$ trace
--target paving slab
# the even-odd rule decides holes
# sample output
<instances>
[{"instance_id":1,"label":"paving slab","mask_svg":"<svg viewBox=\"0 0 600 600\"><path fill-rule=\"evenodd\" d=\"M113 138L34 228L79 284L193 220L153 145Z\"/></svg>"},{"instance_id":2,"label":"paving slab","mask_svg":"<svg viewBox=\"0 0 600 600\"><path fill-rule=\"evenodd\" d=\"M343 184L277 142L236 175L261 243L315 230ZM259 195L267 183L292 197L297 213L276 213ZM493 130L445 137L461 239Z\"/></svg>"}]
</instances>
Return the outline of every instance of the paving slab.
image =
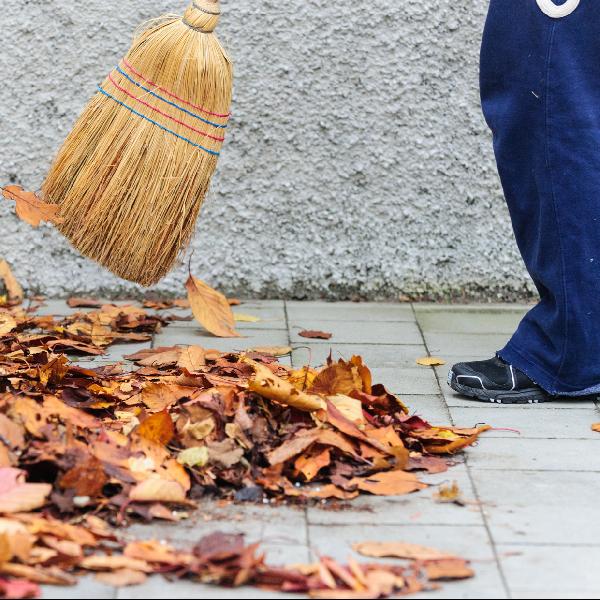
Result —
<instances>
[{"instance_id":1,"label":"paving slab","mask_svg":"<svg viewBox=\"0 0 600 600\"><path fill-rule=\"evenodd\" d=\"M513 334L525 313L526 309L505 310L462 308L450 310L443 306L439 306L426 309L420 309L415 304L418 323L423 331L427 333L491 334Z\"/></svg>"},{"instance_id":2,"label":"paving slab","mask_svg":"<svg viewBox=\"0 0 600 600\"><path fill-rule=\"evenodd\" d=\"M437 394L439 391L439 385L434 371L430 368L419 367L410 367L397 368L389 367L380 367L372 368L373 382L384 384L389 391L396 394L426 395Z\"/></svg>"},{"instance_id":3,"label":"paving slab","mask_svg":"<svg viewBox=\"0 0 600 600\"><path fill-rule=\"evenodd\" d=\"M414 367L416 359L427 354L424 343L409 345L377 344L344 344L332 343L328 344L316 343L310 343L309 340L293 344L293 363L296 368L309 363L314 366L325 365L330 353L333 359L337 360L341 358L349 359L354 355L361 355L364 361L370 368L379 367Z\"/></svg>"},{"instance_id":4,"label":"paving slab","mask_svg":"<svg viewBox=\"0 0 600 600\"><path fill-rule=\"evenodd\" d=\"M523 410L519 408L501 407L494 411L478 407L479 403L473 403L472 407L449 407L454 422L467 426L482 424L488 424L494 427L493 431L486 432L485 438L496 437L502 437L510 439L528 438L551 439L560 438L600 440L599 434L591 430L591 424L600 421L600 414L595 406L573 410L553 409L551 404L544 410Z\"/></svg>"},{"instance_id":5,"label":"paving slab","mask_svg":"<svg viewBox=\"0 0 600 600\"><path fill-rule=\"evenodd\" d=\"M316 319L293 320L289 319L290 340L296 344L307 341L317 344L384 344L407 345L422 344L422 336L415 322L362 322L340 321L327 321ZM298 334L304 329L321 331L333 334L329 340L324 340L305 338Z\"/></svg>"},{"instance_id":6,"label":"paving slab","mask_svg":"<svg viewBox=\"0 0 600 600\"><path fill-rule=\"evenodd\" d=\"M414 415L418 415L435 425L448 425L453 424L451 415L447 406L444 401L443 396L433 394L427 395L398 394L399 397L409 409L409 414Z\"/></svg>"},{"instance_id":7,"label":"paving slab","mask_svg":"<svg viewBox=\"0 0 600 600\"><path fill-rule=\"evenodd\" d=\"M598 490L600 486L600 473L591 473L567 471L556 472L544 471L484 470L472 469L471 473L493 538L497 544L512 543L535 544L561 544L566 546L597 545L600 539L600 521L598 517ZM540 575L532 573L532 578Z\"/></svg>"},{"instance_id":8,"label":"paving slab","mask_svg":"<svg viewBox=\"0 0 600 600\"><path fill-rule=\"evenodd\" d=\"M486 333L482 331L481 333L434 333L424 332L424 337L428 348L431 354L446 359L449 364L451 362L450 357L459 356L472 357L467 360L475 360L481 357L489 358L495 355L498 350L504 347L510 336L503 334Z\"/></svg>"},{"instance_id":9,"label":"paving slab","mask_svg":"<svg viewBox=\"0 0 600 600\"><path fill-rule=\"evenodd\" d=\"M597 598L600 587L600 570L598 566L600 559L600 545L593 546L533 545L500 544L497 549L504 574L513 598Z\"/></svg>"},{"instance_id":10,"label":"paving slab","mask_svg":"<svg viewBox=\"0 0 600 600\"><path fill-rule=\"evenodd\" d=\"M316 301L311 302L295 301L286 301L286 308L290 323L306 320L310 322L314 320L329 321L347 321L356 322L367 321L384 322L403 321L414 322L413 305L396 303L367 303L339 302L331 303Z\"/></svg>"},{"instance_id":11,"label":"paving slab","mask_svg":"<svg viewBox=\"0 0 600 600\"><path fill-rule=\"evenodd\" d=\"M600 435L595 439L524 439L517 436L513 438L500 438L490 437L483 434L476 446L467 450L469 465L474 469L526 470L549 471L587 471L600 472Z\"/></svg>"}]
</instances>

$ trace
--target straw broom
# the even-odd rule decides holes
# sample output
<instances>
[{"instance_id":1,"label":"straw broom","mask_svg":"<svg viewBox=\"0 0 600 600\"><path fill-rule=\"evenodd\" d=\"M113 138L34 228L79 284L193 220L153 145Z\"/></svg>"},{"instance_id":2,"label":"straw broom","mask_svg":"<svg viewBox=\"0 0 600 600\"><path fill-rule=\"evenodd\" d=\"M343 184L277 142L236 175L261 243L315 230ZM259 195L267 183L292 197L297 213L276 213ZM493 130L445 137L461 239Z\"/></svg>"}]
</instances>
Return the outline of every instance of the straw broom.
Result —
<instances>
[{"instance_id":1,"label":"straw broom","mask_svg":"<svg viewBox=\"0 0 600 600\"><path fill-rule=\"evenodd\" d=\"M189 243L202 202L208 190L226 132L232 93L232 65L214 33L220 14L219 0L194 0L182 17L169 15L157 21L137 37L127 55L102 83L61 148L42 187L42 193L46 201L59 204L63 223L57 226L80 252L103 265L121 277L148 286L158 281L170 270L182 249Z\"/></svg>"}]
</instances>

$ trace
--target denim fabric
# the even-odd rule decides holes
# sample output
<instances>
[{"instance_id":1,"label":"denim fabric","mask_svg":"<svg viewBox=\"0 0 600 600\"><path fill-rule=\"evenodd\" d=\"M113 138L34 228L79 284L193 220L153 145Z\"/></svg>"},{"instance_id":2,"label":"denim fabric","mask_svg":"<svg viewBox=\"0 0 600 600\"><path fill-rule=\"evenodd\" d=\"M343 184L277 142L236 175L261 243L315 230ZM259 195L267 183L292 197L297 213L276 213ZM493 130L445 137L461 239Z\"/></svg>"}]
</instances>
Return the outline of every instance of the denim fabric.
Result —
<instances>
[{"instance_id":1,"label":"denim fabric","mask_svg":"<svg viewBox=\"0 0 600 600\"><path fill-rule=\"evenodd\" d=\"M481 52L481 95L484 114L491 129L498 168L518 245L528 270L540 294L540 302L525 316L518 329L499 356L522 371L551 394L576 396L600 391L600 0L582 0L572 14L554 19L543 13L535 0L491 0Z\"/></svg>"}]
</instances>

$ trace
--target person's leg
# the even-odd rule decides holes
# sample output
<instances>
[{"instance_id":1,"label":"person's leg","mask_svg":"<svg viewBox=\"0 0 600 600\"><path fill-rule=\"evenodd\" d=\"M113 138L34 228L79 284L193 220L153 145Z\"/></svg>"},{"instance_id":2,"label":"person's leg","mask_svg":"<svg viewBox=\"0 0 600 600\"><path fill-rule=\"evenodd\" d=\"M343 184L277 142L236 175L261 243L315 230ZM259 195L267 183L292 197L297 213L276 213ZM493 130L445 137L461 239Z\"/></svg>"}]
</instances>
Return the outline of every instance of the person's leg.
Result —
<instances>
[{"instance_id":1,"label":"person's leg","mask_svg":"<svg viewBox=\"0 0 600 600\"><path fill-rule=\"evenodd\" d=\"M536 0L491 0L481 53L481 91L484 114L493 133L495 154L518 245L528 270L540 293L540 301L525 317L511 340L498 354L495 366L505 371L503 387L511 386L509 366L527 375L521 384L526 387L535 382L550 395L586 395L600 391L600 1L582 0L572 13L561 18L552 18L542 11ZM469 385L469 379L463 378L461 385Z\"/></svg>"}]
</instances>

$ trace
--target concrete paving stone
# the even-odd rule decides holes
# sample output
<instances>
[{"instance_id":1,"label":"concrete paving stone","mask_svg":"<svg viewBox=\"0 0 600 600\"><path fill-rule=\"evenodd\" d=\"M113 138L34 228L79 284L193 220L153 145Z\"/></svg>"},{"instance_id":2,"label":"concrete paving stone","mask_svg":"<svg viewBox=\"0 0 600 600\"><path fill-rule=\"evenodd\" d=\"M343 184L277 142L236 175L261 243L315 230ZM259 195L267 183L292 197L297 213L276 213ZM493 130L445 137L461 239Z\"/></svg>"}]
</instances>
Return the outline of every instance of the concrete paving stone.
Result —
<instances>
[{"instance_id":1,"label":"concrete paving stone","mask_svg":"<svg viewBox=\"0 0 600 600\"><path fill-rule=\"evenodd\" d=\"M600 521L598 517L598 490L600 486L600 473L519 471L511 470L487 470L471 469L472 476L495 543L556 544L570 545L587 544L598 544L600 539Z\"/></svg>"},{"instance_id":2,"label":"concrete paving stone","mask_svg":"<svg viewBox=\"0 0 600 600\"><path fill-rule=\"evenodd\" d=\"M246 332L243 338L218 338L209 334L198 327L189 328L166 328L154 338L154 347L181 345L198 345L208 349L215 349L225 352L243 350L254 347L270 345L283 346L289 345L287 330L262 330L258 329Z\"/></svg>"},{"instance_id":3,"label":"concrete paving stone","mask_svg":"<svg viewBox=\"0 0 600 600\"><path fill-rule=\"evenodd\" d=\"M494 356L497 351L504 347L510 336L502 334L486 334L483 332L479 334L461 333L434 333L424 332L424 336L427 346L431 355L443 358L450 362L445 355L452 356L483 356L487 358ZM476 358L471 358L468 360L473 360Z\"/></svg>"},{"instance_id":4,"label":"concrete paving stone","mask_svg":"<svg viewBox=\"0 0 600 600\"><path fill-rule=\"evenodd\" d=\"M528 470L551 471L589 471L600 472L600 435L595 439L524 439L516 436L512 439L504 438L486 437L484 432L476 446L467 450L469 466L474 469L497 470Z\"/></svg>"},{"instance_id":5,"label":"concrete paving stone","mask_svg":"<svg viewBox=\"0 0 600 600\"><path fill-rule=\"evenodd\" d=\"M500 334L513 334L527 309L518 308L514 310L496 309L489 309L482 305L480 309L478 306L470 307L461 307L450 311L444 306L439 306L428 309L416 309L417 320L423 331L429 333Z\"/></svg>"},{"instance_id":6,"label":"concrete paving stone","mask_svg":"<svg viewBox=\"0 0 600 600\"><path fill-rule=\"evenodd\" d=\"M434 371L430 368L416 366L412 367L395 368L391 367L379 367L371 368L371 372L373 377L373 382L384 384L389 391L396 394L425 395L437 395L439 392L439 385Z\"/></svg>"},{"instance_id":7,"label":"concrete paving stone","mask_svg":"<svg viewBox=\"0 0 600 600\"><path fill-rule=\"evenodd\" d=\"M113 587L105 585L97 581L93 575L79 578L77 586L53 586L47 585L41 586L42 592L42 598L52 600L65 600L87 598L92 598L100 600L113 599L117 597L117 589Z\"/></svg>"},{"instance_id":8,"label":"concrete paving stone","mask_svg":"<svg viewBox=\"0 0 600 600\"><path fill-rule=\"evenodd\" d=\"M431 423L437 425L448 425L452 422L450 413L441 395L425 395L397 394L402 401L408 407L410 415L419 415Z\"/></svg>"},{"instance_id":9,"label":"concrete paving stone","mask_svg":"<svg viewBox=\"0 0 600 600\"><path fill-rule=\"evenodd\" d=\"M383 497L362 495L337 510L315 506L307 507L307 517L310 525L368 525L372 524L383 525L484 525L480 509L475 502L475 494L465 464L457 464L444 473L430 475L419 473L419 478L432 486L416 493L394 497ZM455 504L444 504L433 501L434 494L440 484L451 484L454 480L458 484L466 501L474 503L462 507Z\"/></svg>"},{"instance_id":10,"label":"concrete paving stone","mask_svg":"<svg viewBox=\"0 0 600 600\"><path fill-rule=\"evenodd\" d=\"M404 321L413 322L415 318L411 304L393 303L367 303L337 302L333 303L321 302L286 301L286 308L290 322L302 322L325 321L376 322L380 321L385 322Z\"/></svg>"},{"instance_id":11,"label":"concrete paving stone","mask_svg":"<svg viewBox=\"0 0 600 600\"><path fill-rule=\"evenodd\" d=\"M454 422L468 426L480 424L488 424L500 430L486 432L485 438L500 437L513 439L520 438L543 438L600 439L600 434L591 430L591 424L600 421L600 412L594 407L571 410L553 409L551 404L545 411L529 411L518 408L502 407L495 411L474 407L449 407ZM519 433L512 431L503 431L500 429L516 429Z\"/></svg>"},{"instance_id":12,"label":"concrete paving stone","mask_svg":"<svg viewBox=\"0 0 600 600\"><path fill-rule=\"evenodd\" d=\"M582 546L578 547L559 545L518 545L502 544L497 547L500 562L513 598L597 598L600 585L600 572L598 565L600 558L600 546Z\"/></svg>"},{"instance_id":13,"label":"concrete paving stone","mask_svg":"<svg viewBox=\"0 0 600 600\"><path fill-rule=\"evenodd\" d=\"M290 338L294 344L305 342L328 345L333 344L389 344L406 345L421 344L423 339L415 322L364 322L324 321L318 318L301 320L289 319L289 326ZM324 331L332 334L332 338L328 340L322 340L303 338L299 334L303 329Z\"/></svg>"},{"instance_id":14,"label":"concrete paving stone","mask_svg":"<svg viewBox=\"0 0 600 600\"><path fill-rule=\"evenodd\" d=\"M473 568L476 574L474 578L462 582L444 583L441 590L422 596L429 598L507 598L486 530L483 526L424 526L409 524L397 526L379 525L376 515L369 523L354 525L309 525L310 546L314 553L331 556L344 562L350 554L360 561L374 562L376 559L360 557L352 552L351 547L353 543L365 541L400 541L430 546L465 557L473 561ZM382 562L399 563L393 559L381 559Z\"/></svg>"},{"instance_id":15,"label":"concrete paving stone","mask_svg":"<svg viewBox=\"0 0 600 600\"><path fill-rule=\"evenodd\" d=\"M379 367L410 367L415 365L415 360L421 356L427 355L424 345L400 345L354 344L340 344L336 343L326 344L310 343L306 340L307 344L302 342L293 344L294 350L292 356L294 367L300 367L309 363L313 366L320 366L325 364L331 351L332 357L335 361L341 358L349 359L354 355L361 355L364 361L370 368Z\"/></svg>"}]
</instances>

